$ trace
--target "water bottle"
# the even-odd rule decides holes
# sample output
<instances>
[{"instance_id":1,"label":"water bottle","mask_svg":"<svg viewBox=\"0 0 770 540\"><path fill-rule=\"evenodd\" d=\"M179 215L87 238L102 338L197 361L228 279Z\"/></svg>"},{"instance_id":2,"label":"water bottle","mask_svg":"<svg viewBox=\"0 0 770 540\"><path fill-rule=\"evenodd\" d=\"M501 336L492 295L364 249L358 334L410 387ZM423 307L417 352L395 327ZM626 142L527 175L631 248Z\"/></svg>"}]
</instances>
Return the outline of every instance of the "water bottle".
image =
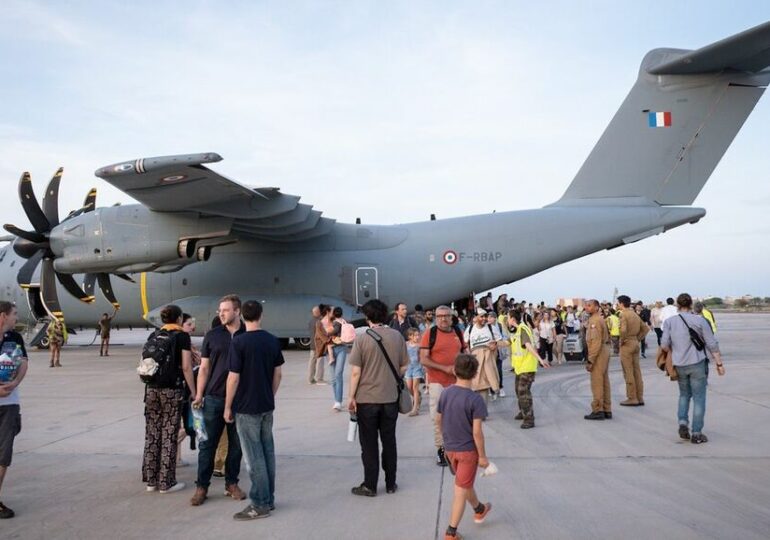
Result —
<instances>
[{"instance_id":1,"label":"water bottle","mask_svg":"<svg viewBox=\"0 0 770 540\"><path fill-rule=\"evenodd\" d=\"M15 349L10 354L6 353L0 354L0 383L7 383L13 381L15 378L23 356L22 346L17 344Z\"/></svg>"},{"instance_id":2,"label":"water bottle","mask_svg":"<svg viewBox=\"0 0 770 540\"><path fill-rule=\"evenodd\" d=\"M351 412L349 421L347 438L348 442L354 442L356 437L357 427L357 416L355 412Z\"/></svg>"}]
</instances>

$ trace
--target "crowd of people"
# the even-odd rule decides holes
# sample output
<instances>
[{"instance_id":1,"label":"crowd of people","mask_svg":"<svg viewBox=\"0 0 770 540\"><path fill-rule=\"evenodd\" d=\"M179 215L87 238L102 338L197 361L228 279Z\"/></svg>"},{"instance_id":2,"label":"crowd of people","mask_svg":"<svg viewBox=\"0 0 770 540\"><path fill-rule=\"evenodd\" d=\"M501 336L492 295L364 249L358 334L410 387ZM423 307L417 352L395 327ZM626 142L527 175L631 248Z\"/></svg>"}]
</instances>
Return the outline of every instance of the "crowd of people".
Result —
<instances>
[{"instance_id":1,"label":"crowd of people","mask_svg":"<svg viewBox=\"0 0 770 540\"><path fill-rule=\"evenodd\" d=\"M724 375L713 313L684 293L649 308L621 294L614 304L588 300L577 306L535 305L500 296L494 303L490 294L461 309L443 305L427 310L418 305L410 314L407 304L399 302L392 312L380 300L371 300L360 308L367 325L357 329L342 317L343 309L323 304L313 307L309 328L312 339L306 382L323 385L325 368L329 367L333 412L343 411L345 368L349 364L347 409L357 422L364 481L352 488L353 495L376 497L381 467L384 472L386 493L398 491L396 425L400 412L412 417L421 415L424 394L431 418L437 465L450 468L455 476L455 498L445 538L455 538L465 504L471 505L476 523L485 520L492 506L480 501L473 487L477 468L488 468L482 425L489 416L489 402L504 397L504 371L514 371L515 415L523 430L536 427L532 391L538 369L564 363L564 341L570 336L582 342L582 360L589 375L593 398L587 420L612 420L612 403L608 372L611 354L619 354L626 386L626 397L619 405L631 407L645 406L640 356L644 357L647 334L653 329L659 342L657 364L678 381L680 393L677 416L680 436L696 444L708 441L703 431L708 363L714 361L719 375ZM198 442L196 489L189 503L199 507L209 498L212 475L225 476L224 496L250 502L234 519L248 520L266 517L275 509L275 455L272 431L273 413L284 361L278 339L261 328L262 304L228 295L219 301L218 315L198 351L189 338L196 322L174 304L161 309L162 327L152 333L144 348L139 373L146 385L144 400L146 425L142 478L148 492L173 493L186 487L176 480L176 468L186 464L180 460L181 443L186 434ZM0 359L13 358L0 366L0 488L12 455L13 440L21 428L17 388L26 375L27 356L22 337L14 331L17 310L12 303L0 302L0 324L3 334ZM110 317L106 313L101 325L102 354L108 354ZM239 486L241 462L245 458L251 485L248 495ZM12 517L14 512L0 502L0 517ZM411 403L405 411L401 392L411 395Z\"/></svg>"}]
</instances>

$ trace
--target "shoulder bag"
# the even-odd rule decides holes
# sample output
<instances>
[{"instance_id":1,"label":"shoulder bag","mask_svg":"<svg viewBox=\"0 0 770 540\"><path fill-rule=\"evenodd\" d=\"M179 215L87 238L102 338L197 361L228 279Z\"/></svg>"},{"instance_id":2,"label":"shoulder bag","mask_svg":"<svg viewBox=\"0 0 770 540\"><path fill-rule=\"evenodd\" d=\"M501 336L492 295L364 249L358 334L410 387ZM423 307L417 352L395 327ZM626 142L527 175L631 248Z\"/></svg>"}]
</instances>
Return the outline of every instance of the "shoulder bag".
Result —
<instances>
[{"instance_id":1,"label":"shoulder bag","mask_svg":"<svg viewBox=\"0 0 770 540\"><path fill-rule=\"evenodd\" d=\"M391 370L396 381L398 392L398 407L401 414L409 413L413 407L412 397L408 391L406 391L404 382L402 376L401 378L392 363L388 354L382 342L382 337L370 328L365 332L375 340L384 356L387 364Z\"/></svg>"}]
</instances>

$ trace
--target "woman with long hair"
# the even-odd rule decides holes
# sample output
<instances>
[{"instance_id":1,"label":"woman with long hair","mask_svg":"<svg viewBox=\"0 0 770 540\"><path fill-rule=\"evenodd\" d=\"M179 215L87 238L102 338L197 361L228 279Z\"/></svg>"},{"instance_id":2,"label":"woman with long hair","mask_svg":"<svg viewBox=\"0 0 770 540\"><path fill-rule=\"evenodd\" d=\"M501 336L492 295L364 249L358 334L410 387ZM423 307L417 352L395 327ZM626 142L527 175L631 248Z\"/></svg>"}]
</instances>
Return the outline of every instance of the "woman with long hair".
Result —
<instances>
[{"instance_id":1,"label":"woman with long hair","mask_svg":"<svg viewBox=\"0 0 770 540\"><path fill-rule=\"evenodd\" d=\"M541 358L545 358L547 354L547 360L550 364L553 360L553 345L556 339L555 326L549 311L545 310L541 313L538 324L539 344L539 354Z\"/></svg>"}]
</instances>

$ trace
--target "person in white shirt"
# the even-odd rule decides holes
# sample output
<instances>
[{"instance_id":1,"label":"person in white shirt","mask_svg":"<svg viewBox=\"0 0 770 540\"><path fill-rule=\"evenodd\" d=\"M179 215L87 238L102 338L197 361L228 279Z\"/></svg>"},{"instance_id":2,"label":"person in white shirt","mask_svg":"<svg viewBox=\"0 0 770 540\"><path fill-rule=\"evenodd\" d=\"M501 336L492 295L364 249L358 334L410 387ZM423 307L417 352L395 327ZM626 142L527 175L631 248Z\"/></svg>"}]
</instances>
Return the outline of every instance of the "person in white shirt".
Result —
<instances>
[{"instance_id":1,"label":"person in white shirt","mask_svg":"<svg viewBox=\"0 0 770 540\"><path fill-rule=\"evenodd\" d=\"M541 316L538 326L539 346L539 354L541 358L545 358L546 356L549 363L553 363L553 345L556 338L555 327L554 323L551 319L551 315L549 311L544 311Z\"/></svg>"},{"instance_id":2,"label":"person in white shirt","mask_svg":"<svg viewBox=\"0 0 770 540\"><path fill-rule=\"evenodd\" d=\"M660 316L660 324L662 328L664 321L669 318L678 314L678 311L673 298L669 297L666 301L667 305L662 308Z\"/></svg>"},{"instance_id":3,"label":"person in white shirt","mask_svg":"<svg viewBox=\"0 0 770 540\"><path fill-rule=\"evenodd\" d=\"M655 307L652 308L650 318L651 316L651 323L654 331L657 337L658 345L660 346L662 335L662 322L661 318L663 306L663 302L657 301L656 300Z\"/></svg>"},{"instance_id":4,"label":"person in white shirt","mask_svg":"<svg viewBox=\"0 0 770 540\"><path fill-rule=\"evenodd\" d=\"M479 362L479 368L473 380L473 390L479 393L484 400L485 404L488 402L490 391L495 393L499 391L500 385L496 362L498 346L506 346L498 327L487 323L487 312L479 307L473 321L464 332L464 339L471 352Z\"/></svg>"}]
</instances>

